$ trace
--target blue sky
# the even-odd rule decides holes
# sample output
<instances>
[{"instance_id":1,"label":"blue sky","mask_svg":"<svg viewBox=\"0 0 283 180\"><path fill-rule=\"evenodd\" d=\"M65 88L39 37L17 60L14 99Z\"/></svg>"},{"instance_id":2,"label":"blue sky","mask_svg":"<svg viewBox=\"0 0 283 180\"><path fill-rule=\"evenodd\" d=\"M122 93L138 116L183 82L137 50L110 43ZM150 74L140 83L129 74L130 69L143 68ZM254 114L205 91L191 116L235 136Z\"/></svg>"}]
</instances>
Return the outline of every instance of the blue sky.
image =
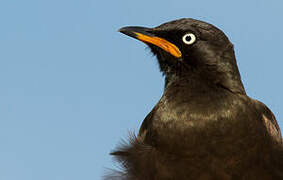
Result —
<instances>
[{"instance_id":1,"label":"blue sky","mask_svg":"<svg viewBox=\"0 0 283 180\"><path fill-rule=\"evenodd\" d=\"M114 168L111 158L108 154L129 131L137 131L142 121L161 96L163 87L163 78L159 72L156 61L142 43L127 37L117 32L119 28L128 25L155 26L168 21L183 17L189 17L210 22L223 30L234 44L240 70L248 95L262 101L271 108L283 129L283 88L282 79L283 75L282 32L283 2L279 1L252 0L230 1L223 0L211 1L166 0L160 1L138 1L126 0L122 1L74 0L11 0L0 2L0 150L0 180L99 180L107 167Z\"/></svg>"}]
</instances>

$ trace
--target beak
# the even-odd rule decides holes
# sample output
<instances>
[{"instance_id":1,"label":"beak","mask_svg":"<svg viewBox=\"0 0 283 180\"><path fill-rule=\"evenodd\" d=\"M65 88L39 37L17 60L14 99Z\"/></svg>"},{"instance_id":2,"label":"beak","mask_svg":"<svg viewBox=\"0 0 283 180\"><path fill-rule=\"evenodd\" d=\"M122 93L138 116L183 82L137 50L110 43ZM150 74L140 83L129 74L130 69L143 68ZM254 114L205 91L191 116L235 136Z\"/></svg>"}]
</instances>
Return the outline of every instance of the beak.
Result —
<instances>
[{"instance_id":1,"label":"beak","mask_svg":"<svg viewBox=\"0 0 283 180\"><path fill-rule=\"evenodd\" d=\"M159 47L165 51L169 53L177 58L179 58L182 56L181 52L177 46L166 40L162 38L158 37L151 33L152 31L152 29L148 28L132 26L128 26L130 27L124 27L118 30L120 32L134 38L146 43L152 44Z\"/></svg>"}]
</instances>

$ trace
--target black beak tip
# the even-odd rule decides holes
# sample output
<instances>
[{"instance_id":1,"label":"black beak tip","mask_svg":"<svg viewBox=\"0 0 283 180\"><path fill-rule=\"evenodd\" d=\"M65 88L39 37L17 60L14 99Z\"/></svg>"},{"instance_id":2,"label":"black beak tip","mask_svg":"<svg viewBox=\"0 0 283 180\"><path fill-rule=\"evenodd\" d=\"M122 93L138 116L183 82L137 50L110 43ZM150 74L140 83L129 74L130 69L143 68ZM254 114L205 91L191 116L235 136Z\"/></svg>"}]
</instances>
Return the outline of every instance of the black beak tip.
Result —
<instances>
[{"instance_id":1,"label":"black beak tip","mask_svg":"<svg viewBox=\"0 0 283 180\"><path fill-rule=\"evenodd\" d=\"M118 33L119 32L123 33L125 30L124 26L123 28L118 29Z\"/></svg>"},{"instance_id":2,"label":"black beak tip","mask_svg":"<svg viewBox=\"0 0 283 180\"><path fill-rule=\"evenodd\" d=\"M151 32L151 30L152 29L143 27L135 26L125 26L127 27L123 27L118 30L118 32L120 32L131 37L136 38L137 38L137 33L138 33L149 36L155 36L149 32Z\"/></svg>"},{"instance_id":3,"label":"black beak tip","mask_svg":"<svg viewBox=\"0 0 283 180\"><path fill-rule=\"evenodd\" d=\"M133 31L132 31L126 27L122 27L124 28L120 28L118 31L118 32L128 35L129 33L133 33Z\"/></svg>"},{"instance_id":4,"label":"black beak tip","mask_svg":"<svg viewBox=\"0 0 283 180\"><path fill-rule=\"evenodd\" d=\"M137 36L135 29L132 27L124 27L122 28L121 28L117 31L119 32L134 38L138 37Z\"/></svg>"}]
</instances>

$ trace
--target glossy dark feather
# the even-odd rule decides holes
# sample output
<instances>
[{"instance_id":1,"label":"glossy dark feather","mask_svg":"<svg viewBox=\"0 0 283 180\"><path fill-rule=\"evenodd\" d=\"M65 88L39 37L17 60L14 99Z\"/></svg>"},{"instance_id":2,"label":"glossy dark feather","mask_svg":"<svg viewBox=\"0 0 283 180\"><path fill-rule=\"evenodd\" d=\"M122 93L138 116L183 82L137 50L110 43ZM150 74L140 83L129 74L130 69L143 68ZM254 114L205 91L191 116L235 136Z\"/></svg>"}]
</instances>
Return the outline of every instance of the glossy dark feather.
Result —
<instances>
[{"instance_id":1,"label":"glossy dark feather","mask_svg":"<svg viewBox=\"0 0 283 180\"><path fill-rule=\"evenodd\" d=\"M127 143L122 144L112 153L120 164L122 168L121 172L117 172L105 179L134 180L252 180L283 179L283 143L280 129L272 112L262 103L247 96L241 81L234 53L233 46L223 32L211 25L203 22L191 19L182 19L173 21L151 29L148 32L174 43L182 52L182 58L178 59L156 46L149 44L152 51L157 57L161 70L164 74L166 79L164 92L160 100L144 120L137 136L132 135ZM196 34L198 39L192 46L183 45L180 40L183 34L191 31Z\"/></svg>"}]
</instances>

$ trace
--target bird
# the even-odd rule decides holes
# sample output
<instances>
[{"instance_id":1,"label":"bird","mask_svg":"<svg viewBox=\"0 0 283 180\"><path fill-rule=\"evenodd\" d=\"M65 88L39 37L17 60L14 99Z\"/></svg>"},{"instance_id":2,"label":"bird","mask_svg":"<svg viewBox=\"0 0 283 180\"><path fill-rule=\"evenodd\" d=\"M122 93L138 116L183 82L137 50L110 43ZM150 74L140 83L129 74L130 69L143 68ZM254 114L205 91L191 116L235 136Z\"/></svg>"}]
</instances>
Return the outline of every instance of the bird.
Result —
<instances>
[{"instance_id":1,"label":"bird","mask_svg":"<svg viewBox=\"0 0 283 180\"><path fill-rule=\"evenodd\" d=\"M120 165L120 169L108 175L106 179L129 180L283 180L283 142L280 128L272 111L263 103L248 96L243 85L237 64L233 45L223 31L210 23L190 18L183 18L168 22L152 28L136 26L128 26L121 28L119 32L136 39L146 44L158 61L159 68L165 78L164 90L160 99L143 121L137 135L131 133L128 139L119 145L111 153Z\"/></svg>"}]
</instances>

